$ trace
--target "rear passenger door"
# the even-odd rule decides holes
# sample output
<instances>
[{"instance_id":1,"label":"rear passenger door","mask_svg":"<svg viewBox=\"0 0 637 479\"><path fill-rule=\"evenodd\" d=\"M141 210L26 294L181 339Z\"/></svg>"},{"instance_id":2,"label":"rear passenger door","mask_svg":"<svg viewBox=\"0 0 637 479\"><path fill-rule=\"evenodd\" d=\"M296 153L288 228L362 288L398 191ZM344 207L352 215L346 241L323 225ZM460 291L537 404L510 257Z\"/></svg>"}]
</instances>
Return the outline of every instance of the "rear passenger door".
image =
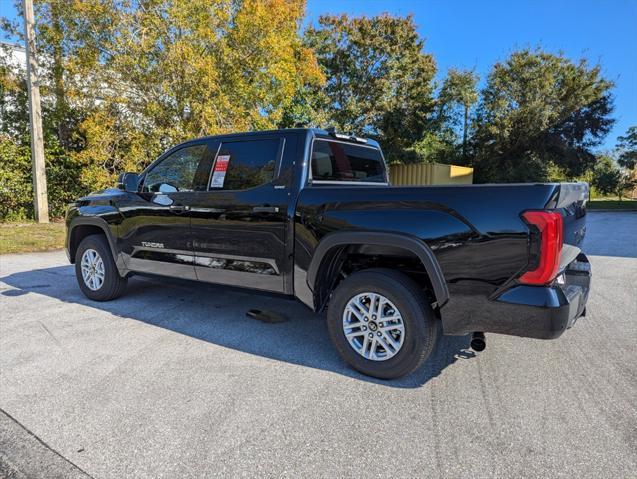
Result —
<instances>
[{"instance_id":1,"label":"rear passenger door","mask_svg":"<svg viewBox=\"0 0 637 479\"><path fill-rule=\"evenodd\" d=\"M217 143L207 191L196 193L191 210L191 229L195 254L195 269L198 280L279 292L284 292L284 272L287 261L285 254L285 239L289 186L286 179L280 175L281 161L285 147L285 138L281 136L256 135L251 137L223 139Z\"/></svg>"}]
</instances>

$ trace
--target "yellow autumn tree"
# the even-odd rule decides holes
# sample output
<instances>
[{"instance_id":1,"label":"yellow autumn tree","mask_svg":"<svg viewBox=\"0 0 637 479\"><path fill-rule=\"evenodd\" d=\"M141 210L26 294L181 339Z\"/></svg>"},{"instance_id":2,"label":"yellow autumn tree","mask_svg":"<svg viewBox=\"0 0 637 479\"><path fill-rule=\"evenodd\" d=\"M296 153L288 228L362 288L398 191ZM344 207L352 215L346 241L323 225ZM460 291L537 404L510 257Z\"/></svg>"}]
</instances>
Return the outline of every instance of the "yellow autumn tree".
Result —
<instances>
[{"instance_id":1,"label":"yellow autumn tree","mask_svg":"<svg viewBox=\"0 0 637 479\"><path fill-rule=\"evenodd\" d=\"M275 128L299 87L320 85L324 79L312 50L303 46L299 33L305 9L305 0L74 0L68 1L46 0L40 2L40 14L44 17L54 4L61 33L62 55L67 101L84 112L78 135L82 147L75 153L84 166L81 181L94 189L112 185L116 173L126 170L139 170L166 148L188 138L244 130Z\"/></svg>"}]
</instances>

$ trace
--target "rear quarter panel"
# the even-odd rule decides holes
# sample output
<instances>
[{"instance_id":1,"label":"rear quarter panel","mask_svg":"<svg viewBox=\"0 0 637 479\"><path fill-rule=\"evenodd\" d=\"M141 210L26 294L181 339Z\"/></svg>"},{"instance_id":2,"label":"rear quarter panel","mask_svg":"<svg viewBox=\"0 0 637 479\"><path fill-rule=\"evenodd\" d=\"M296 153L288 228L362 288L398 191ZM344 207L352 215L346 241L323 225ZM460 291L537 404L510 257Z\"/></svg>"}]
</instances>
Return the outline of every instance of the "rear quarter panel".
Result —
<instances>
[{"instance_id":1,"label":"rear quarter panel","mask_svg":"<svg viewBox=\"0 0 637 479\"><path fill-rule=\"evenodd\" d=\"M442 269L452 302L454 297L471 296L490 297L528 265L528 228L519 215L526 209L542 209L555 200L560 185L550 184L507 185L435 186L418 187L312 186L300 191L295 218L295 276L306 274L316 246L326 234L336 231L381 231L405 233L421 239L432 249ZM295 284L299 284L299 278L295 277Z\"/></svg>"},{"instance_id":2,"label":"rear quarter panel","mask_svg":"<svg viewBox=\"0 0 637 479\"><path fill-rule=\"evenodd\" d=\"M425 241L435 253L450 284L457 284L471 278L477 281L493 283L509 277L527 264L527 228L520 216L520 212L527 209L542 209L549 201L554 188L543 185L477 185L472 186L416 187L312 187L302 190L298 201L295 227L297 246L308 254L300 257L298 266L304 268L319 240L329 232L347 230L386 231L410 234Z\"/></svg>"}]
</instances>

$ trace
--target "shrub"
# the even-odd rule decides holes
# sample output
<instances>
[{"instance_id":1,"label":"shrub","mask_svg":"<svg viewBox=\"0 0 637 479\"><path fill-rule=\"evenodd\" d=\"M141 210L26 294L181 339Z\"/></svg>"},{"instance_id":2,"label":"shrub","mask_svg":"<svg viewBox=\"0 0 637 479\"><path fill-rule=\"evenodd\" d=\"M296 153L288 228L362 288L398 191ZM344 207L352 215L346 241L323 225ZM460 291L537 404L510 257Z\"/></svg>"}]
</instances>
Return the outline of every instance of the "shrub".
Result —
<instances>
[{"instance_id":1,"label":"shrub","mask_svg":"<svg viewBox=\"0 0 637 479\"><path fill-rule=\"evenodd\" d=\"M30 147L19 143L7 136L0 136L0 221L16 221L30 219L34 217L33 204L32 171ZM45 153L45 158L49 207L51 217L59 217L64 216L67 204L79 196L86 193L78 181L81 171L80 165L60 147L59 143L54 139L48 138Z\"/></svg>"}]
</instances>

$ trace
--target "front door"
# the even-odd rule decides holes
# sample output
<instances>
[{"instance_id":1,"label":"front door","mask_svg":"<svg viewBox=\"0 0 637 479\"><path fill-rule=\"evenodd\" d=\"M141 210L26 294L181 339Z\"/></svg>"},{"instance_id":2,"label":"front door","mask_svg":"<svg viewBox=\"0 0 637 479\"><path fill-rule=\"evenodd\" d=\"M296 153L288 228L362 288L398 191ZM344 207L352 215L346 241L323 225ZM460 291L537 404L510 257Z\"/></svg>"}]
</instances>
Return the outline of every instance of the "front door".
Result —
<instances>
[{"instance_id":1,"label":"front door","mask_svg":"<svg viewBox=\"0 0 637 479\"><path fill-rule=\"evenodd\" d=\"M279 174L285 142L284 137L261 135L242 139L223 139L217 144L215 159L211 169L208 191L196 193L192 205L192 234L195 253L195 270L199 280L280 292L284 292L284 274L287 263L285 234L289 187Z\"/></svg>"},{"instance_id":2,"label":"front door","mask_svg":"<svg viewBox=\"0 0 637 479\"><path fill-rule=\"evenodd\" d=\"M206 141L185 144L170 151L152 165L144 175L140 192L128 195L128 200L118 206L124 218L119 226L119 236L126 266L132 271L145 272L189 279L196 279L193 248L190 224L190 209L196 190L205 189L210 168L211 154Z\"/></svg>"}]
</instances>

